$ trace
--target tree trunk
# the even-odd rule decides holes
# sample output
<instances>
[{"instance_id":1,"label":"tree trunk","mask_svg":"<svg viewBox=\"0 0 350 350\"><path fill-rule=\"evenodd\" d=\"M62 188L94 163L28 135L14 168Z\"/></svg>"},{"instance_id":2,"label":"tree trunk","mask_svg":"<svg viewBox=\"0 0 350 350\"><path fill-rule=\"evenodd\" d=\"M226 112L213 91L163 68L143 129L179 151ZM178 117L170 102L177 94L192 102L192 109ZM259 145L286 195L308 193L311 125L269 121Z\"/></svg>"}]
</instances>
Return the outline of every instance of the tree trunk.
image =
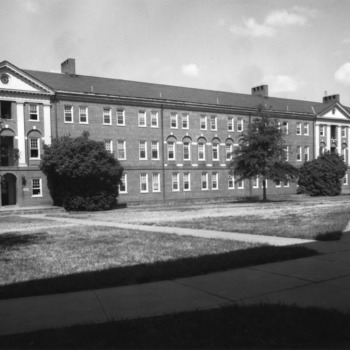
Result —
<instances>
[{"instance_id":1,"label":"tree trunk","mask_svg":"<svg viewBox=\"0 0 350 350\"><path fill-rule=\"evenodd\" d=\"M267 201L266 194L266 179L263 179L263 202L266 202Z\"/></svg>"}]
</instances>

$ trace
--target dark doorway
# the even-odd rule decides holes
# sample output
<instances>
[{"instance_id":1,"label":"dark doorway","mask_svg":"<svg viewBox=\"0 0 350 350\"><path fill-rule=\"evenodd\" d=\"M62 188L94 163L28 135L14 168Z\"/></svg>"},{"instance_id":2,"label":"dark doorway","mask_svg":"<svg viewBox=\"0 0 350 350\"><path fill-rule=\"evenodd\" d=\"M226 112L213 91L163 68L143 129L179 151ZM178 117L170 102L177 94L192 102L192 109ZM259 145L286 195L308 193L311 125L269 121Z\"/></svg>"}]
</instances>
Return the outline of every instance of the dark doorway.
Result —
<instances>
[{"instance_id":1,"label":"dark doorway","mask_svg":"<svg viewBox=\"0 0 350 350\"><path fill-rule=\"evenodd\" d=\"M12 136L0 136L0 166L14 166L15 161L14 152L14 137Z\"/></svg>"},{"instance_id":2,"label":"dark doorway","mask_svg":"<svg viewBox=\"0 0 350 350\"><path fill-rule=\"evenodd\" d=\"M10 205L15 205L16 203L16 180L17 180L15 175L7 173L8 174L3 175L1 179L1 196L2 204L3 206Z\"/></svg>"}]
</instances>

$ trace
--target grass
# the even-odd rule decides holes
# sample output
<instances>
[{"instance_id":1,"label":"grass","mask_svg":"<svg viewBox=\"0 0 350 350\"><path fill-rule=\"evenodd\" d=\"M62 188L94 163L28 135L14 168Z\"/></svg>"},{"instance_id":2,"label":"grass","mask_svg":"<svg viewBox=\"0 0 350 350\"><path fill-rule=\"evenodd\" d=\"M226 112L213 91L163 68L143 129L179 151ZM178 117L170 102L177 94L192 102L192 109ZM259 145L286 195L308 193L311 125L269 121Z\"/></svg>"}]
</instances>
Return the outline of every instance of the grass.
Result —
<instances>
[{"instance_id":1,"label":"grass","mask_svg":"<svg viewBox=\"0 0 350 350\"><path fill-rule=\"evenodd\" d=\"M342 232L350 220L350 212L345 212L339 209L335 210L328 208L320 210L306 210L302 213L297 214L288 212L282 213L275 217L266 217L258 215L232 216L208 217L186 221L170 221L157 223L156 225L198 229L245 233L261 235L285 237L309 239L330 240L340 239Z\"/></svg>"},{"instance_id":2,"label":"grass","mask_svg":"<svg viewBox=\"0 0 350 350\"><path fill-rule=\"evenodd\" d=\"M41 221L43 220L34 219L26 217L14 216L5 216L0 218L1 223L0 227L0 231L2 232L6 232L7 230L11 230L15 228L16 230L20 231L24 229L39 227L44 226L51 226L64 225L64 223L57 223L57 221L53 220L49 220Z\"/></svg>"},{"instance_id":3,"label":"grass","mask_svg":"<svg viewBox=\"0 0 350 350\"><path fill-rule=\"evenodd\" d=\"M349 330L350 314L345 314L337 311L314 308L300 308L295 306L273 305L263 305L241 306L237 305L204 311L187 312L166 316L144 319L114 322L99 325L77 326L61 329L40 331L27 334L4 336L0 337L1 348L58 348L62 349L85 348L111 348L115 349L140 348L164 349L205 348L225 349L240 348L341 348L346 349L350 348L350 335Z\"/></svg>"}]
</instances>

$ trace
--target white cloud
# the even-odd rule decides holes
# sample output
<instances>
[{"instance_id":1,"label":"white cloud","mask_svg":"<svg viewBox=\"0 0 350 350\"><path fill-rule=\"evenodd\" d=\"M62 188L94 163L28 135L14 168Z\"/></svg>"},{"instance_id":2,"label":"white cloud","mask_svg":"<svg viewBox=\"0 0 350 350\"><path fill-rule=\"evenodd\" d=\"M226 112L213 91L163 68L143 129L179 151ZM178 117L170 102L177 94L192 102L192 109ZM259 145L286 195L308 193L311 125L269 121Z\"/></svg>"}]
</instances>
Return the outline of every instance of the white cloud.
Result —
<instances>
[{"instance_id":1,"label":"white cloud","mask_svg":"<svg viewBox=\"0 0 350 350\"><path fill-rule=\"evenodd\" d=\"M257 22L254 18L244 19L243 21L243 25L237 26L231 26L230 29L231 32L239 36L263 37L262 36L270 37L274 36L277 32L277 28L285 27L290 26L302 26L306 25L311 17L315 17L317 13L315 10L295 6L291 10L284 9L271 12L265 19L262 24L257 23Z\"/></svg>"},{"instance_id":2,"label":"white cloud","mask_svg":"<svg viewBox=\"0 0 350 350\"><path fill-rule=\"evenodd\" d=\"M263 81L267 83L269 86L269 93L273 94L278 93L293 92L297 90L298 86L298 82L293 78L289 76L285 75L266 75L263 79Z\"/></svg>"},{"instance_id":3,"label":"white cloud","mask_svg":"<svg viewBox=\"0 0 350 350\"><path fill-rule=\"evenodd\" d=\"M182 66L182 73L188 76L193 77L197 77L199 74L199 69L197 65L193 63L189 63L191 64L183 65Z\"/></svg>"},{"instance_id":4,"label":"white cloud","mask_svg":"<svg viewBox=\"0 0 350 350\"><path fill-rule=\"evenodd\" d=\"M346 85L350 85L350 62L348 62L339 67L339 68L335 73L335 79L339 82Z\"/></svg>"},{"instance_id":5,"label":"white cloud","mask_svg":"<svg viewBox=\"0 0 350 350\"><path fill-rule=\"evenodd\" d=\"M37 14L39 11L39 5L38 3L33 1L34 0L27 0L22 4L24 4L24 8L29 12L35 14Z\"/></svg>"}]
</instances>

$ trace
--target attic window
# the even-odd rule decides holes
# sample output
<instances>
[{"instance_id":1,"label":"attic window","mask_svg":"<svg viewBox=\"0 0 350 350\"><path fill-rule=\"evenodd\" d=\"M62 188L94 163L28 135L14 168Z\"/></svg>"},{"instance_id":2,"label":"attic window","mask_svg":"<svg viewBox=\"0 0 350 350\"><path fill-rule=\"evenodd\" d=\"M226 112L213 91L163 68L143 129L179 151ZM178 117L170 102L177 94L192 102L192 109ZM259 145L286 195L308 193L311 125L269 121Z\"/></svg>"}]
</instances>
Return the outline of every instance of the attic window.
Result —
<instances>
[{"instance_id":1,"label":"attic window","mask_svg":"<svg viewBox=\"0 0 350 350\"><path fill-rule=\"evenodd\" d=\"M336 109L334 107L332 110L332 114L334 115L336 111Z\"/></svg>"}]
</instances>

